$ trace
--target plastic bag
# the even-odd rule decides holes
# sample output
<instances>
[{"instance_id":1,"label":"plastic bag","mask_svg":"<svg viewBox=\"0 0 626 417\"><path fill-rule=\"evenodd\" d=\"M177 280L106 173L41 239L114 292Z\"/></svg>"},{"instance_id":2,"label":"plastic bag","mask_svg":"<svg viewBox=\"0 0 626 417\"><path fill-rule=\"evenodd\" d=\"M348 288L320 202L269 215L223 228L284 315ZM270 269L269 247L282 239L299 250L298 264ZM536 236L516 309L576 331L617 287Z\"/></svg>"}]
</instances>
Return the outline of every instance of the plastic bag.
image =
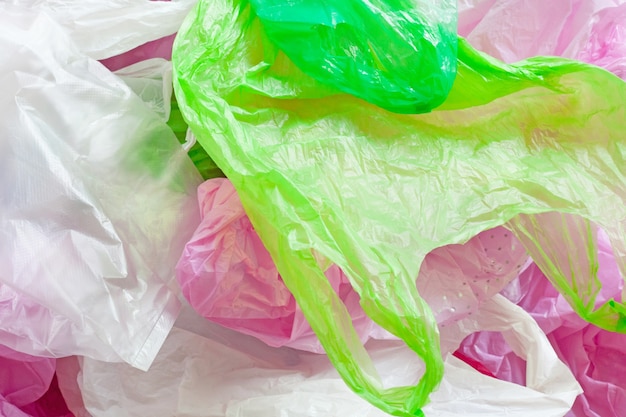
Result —
<instances>
[{"instance_id":1,"label":"plastic bag","mask_svg":"<svg viewBox=\"0 0 626 417\"><path fill-rule=\"evenodd\" d=\"M488 53L513 61L536 54L558 54L580 58L614 71L620 77L620 62L626 60L626 49L621 49L626 23L626 3L619 1L620 6L614 7L603 1L570 1L551 3L549 14L537 4L513 1L491 3L471 0L462 4L459 31L469 35L469 40ZM608 300L603 307L594 302L597 293L602 287L596 274L597 268L595 233L596 228L587 220L566 214L546 213L539 215L518 216L509 225L528 249L539 266L574 308L577 313L585 319L610 330L625 326L616 321L616 308L623 315L626 311ZM510 22L505 16L515 13L525 18ZM534 21L534 26L526 25L526 21Z\"/></svg>"},{"instance_id":2,"label":"plastic bag","mask_svg":"<svg viewBox=\"0 0 626 417\"><path fill-rule=\"evenodd\" d=\"M60 361L62 386L66 379L78 381L86 408L94 417L147 416L162 417L176 415L211 417L235 416L250 417L309 416L313 415L359 417L381 417L387 415L349 391L325 356L292 350L288 348L272 349L251 338L206 322L185 309L150 370L146 374L123 364L109 364L81 357L74 369L62 370L75 366L66 360ZM539 328L526 313L501 297L486 302L477 314L460 322L460 326L446 331L449 348L454 349L469 329L491 329L504 332L521 354L528 357L529 369L534 370L527 387L505 382L479 374L454 357L447 356L444 382L425 409L426 416L501 416L504 409L511 416L563 416L580 390L568 369L559 361ZM414 383L424 367L414 359L414 354L402 342L388 341L369 341L367 346L385 386Z\"/></svg>"},{"instance_id":3,"label":"plastic bag","mask_svg":"<svg viewBox=\"0 0 626 417\"><path fill-rule=\"evenodd\" d=\"M263 26L265 35L274 43L306 74L326 85L335 87L339 90L359 97L388 110L400 113L418 113L427 112L436 107L445 99L453 83L456 71L456 0L396 2L375 1L369 3L325 0L314 2L285 2L273 0L251 0L250 4Z\"/></svg>"},{"instance_id":4,"label":"plastic bag","mask_svg":"<svg viewBox=\"0 0 626 417\"><path fill-rule=\"evenodd\" d=\"M562 360L566 363L573 372L584 391L576 400L568 416L585 417L601 417L622 416L626 403L626 385L623 380L623 375L626 370L623 359L626 352L626 335L603 330L582 320L573 310L562 295L545 279L544 275L536 265L532 265L520 275L507 291L507 295L530 313L547 335L548 339ZM464 354L480 362L501 379L523 383L525 375L525 364L511 350L504 346L498 335L487 333L477 333L464 341L460 348ZM624 283L619 278L619 270L607 238L601 230L598 235L598 276L603 285L596 302L601 303L613 297L619 299Z\"/></svg>"},{"instance_id":5,"label":"plastic bag","mask_svg":"<svg viewBox=\"0 0 626 417\"><path fill-rule=\"evenodd\" d=\"M58 385L55 376L55 370L56 366L55 359L35 357L17 352L0 345L0 414L4 417L73 417L58 389Z\"/></svg>"},{"instance_id":6,"label":"plastic bag","mask_svg":"<svg viewBox=\"0 0 626 417\"><path fill-rule=\"evenodd\" d=\"M624 44L626 25L626 2L622 0L565 0L547 3L537 0L512 0L502 1L480 0L463 0L458 2L459 8L459 34L465 37L475 47L505 62L513 62L539 55L553 55L577 59L603 67L621 77L626 79L626 50Z\"/></svg>"},{"instance_id":7,"label":"plastic bag","mask_svg":"<svg viewBox=\"0 0 626 417\"><path fill-rule=\"evenodd\" d=\"M602 67L612 72L623 79L626 79L626 2L620 1L621 5L614 7L610 7L601 10L594 15L594 23L587 44L577 55L576 58Z\"/></svg>"},{"instance_id":8,"label":"plastic bag","mask_svg":"<svg viewBox=\"0 0 626 417\"><path fill-rule=\"evenodd\" d=\"M17 5L30 10L44 13L63 27L80 51L95 59L104 59L116 56L152 41L174 34L197 0L154 1L150 0L120 0L103 2L96 0L10 0L6 3Z\"/></svg>"},{"instance_id":9,"label":"plastic bag","mask_svg":"<svg viewBox=\"0 0 626 417\"><path fill-rule=\"evenodd\" d=\"M45 14L1 3L0 8L0 54L13 57L0 63L0 90L4 91L1 107L3 117L0 126L0 264L4 267L0 273L0 343L28 354L55 357L78 354L114 361L125 361L143 369L148 368L178 314L179 303L173 268L198 219L194 196L200 177L168 126L119 79L98 63L84 56L74 45L59 26Z\"/></svg>"},{"instance_id":10,"label":"plastic bag","mask_svg":"<svg viewBox=\"0 0 626 417\"><path fill-rule=\"evenodd\" d=\"M151 110L161 116L163 121L168 121L170 117L172 94L172 71L171 62L160 58L151 58L117 70L115 74L123 80L132 90L136 94L146 103Z\"/></svg>"},{"instance_id":11,"label":"plastic bag","mask_svg":"<svg viewBox=\"0 0 626 417\"><path fill-rule=\"evenodd\" d=\"M622 80L596 67L557 58L537 58L508 66L473 50L466 42L459 41L457 78L447 100L433 113L414 116L392 114L349 95L337 96L281 57L273 43L252 41L263 38L262 29L249 6L231 0L200 1L180 30L173 52L175 89L182 111L201 144L233 183L257 233L275 261L278 270L331 359L348 385L388 413L416 415L440 380L443 370L434 316L415 288L415 280L425 255L437 247L464 242L483 231L499 226L521 213L566 212L593 220L607 231L616 253L624 253L626 238L621 220L626 217L623 159L626 86ZM361 299L363 310L378 324L400 338L426 362L426 371L417 386L383 389L373 365L363 349L346 310L322 272L329 261L340 267ZM617 326L619 310L605 322Z\"/></svg>"},{"instance_id":12,"label":"plastic bag","mask_svg":"<svg viewBox=\"0 0 626 417\"><path fill-rule=\"evenodd\" d=\"M270 256L252 227L230 182L226 179L212 179L198 187L198 197L202 218L202 222L187 245L176 268L177 275L183 294L194 308L204 317L224 326L255 336L271 346L286 346L321 353L322 348L291 294L282 281ZM340 297L350 312L353 323L364 343L372 331L373 323L366 317L359 304L359 298L350 285L344 274L334 265L326 269L326 274L334 290Z\"/></svg>"},{"instance_id":13,"label":"plastic bag","mask_svg":"<svg viewBox=\"0 0 626 417\"><path fill-rule=\"evenodd\" d=\"M226 179L214 179L203 183L198 189L198 197L202 219L201 223L188 243L177 266L177 277L184 295L190 303L203 317L229 328L257 337L271 346L286 346L316 352L322 352L321 346L291 294L281 279L271 258L252 226L230 181ZM500 291L515 277L527 258L524 248L507 229L498 228L478 235L464 245L452 245L436 249L426 257L417 280L418 290L433 310L438 323L445 324L463 318L475 311L481 303ZM334 265L329 265L325 275L349 312L356 331L363 342L370 337L387 337L364 313L359 304L360 299L341 270Z\"/></svg>"}]
</instances>

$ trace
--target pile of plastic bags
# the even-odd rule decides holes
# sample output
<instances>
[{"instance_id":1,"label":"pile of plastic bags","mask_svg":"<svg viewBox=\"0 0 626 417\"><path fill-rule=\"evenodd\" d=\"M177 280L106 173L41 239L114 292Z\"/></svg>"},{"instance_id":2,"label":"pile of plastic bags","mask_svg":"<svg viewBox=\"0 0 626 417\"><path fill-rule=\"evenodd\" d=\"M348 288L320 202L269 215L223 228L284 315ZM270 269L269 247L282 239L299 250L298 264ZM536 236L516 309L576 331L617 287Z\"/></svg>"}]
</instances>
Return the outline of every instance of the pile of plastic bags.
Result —
<instances>
[{"instance_id":1,"label":"pile of plastic bags","mask_svg":"<svg viewBox=\"0 0 626 417\"><path fill-rule=\"evenodd\" d=\"M0 417L198 416L276 417L281 416L622 416L626 407L626 301L623 297L626 250L626 0L565 0L551 3L523 0L360 1L184 0L175 1L11 0L0 1L0 254Z\"/></svg>"}]
</instances>

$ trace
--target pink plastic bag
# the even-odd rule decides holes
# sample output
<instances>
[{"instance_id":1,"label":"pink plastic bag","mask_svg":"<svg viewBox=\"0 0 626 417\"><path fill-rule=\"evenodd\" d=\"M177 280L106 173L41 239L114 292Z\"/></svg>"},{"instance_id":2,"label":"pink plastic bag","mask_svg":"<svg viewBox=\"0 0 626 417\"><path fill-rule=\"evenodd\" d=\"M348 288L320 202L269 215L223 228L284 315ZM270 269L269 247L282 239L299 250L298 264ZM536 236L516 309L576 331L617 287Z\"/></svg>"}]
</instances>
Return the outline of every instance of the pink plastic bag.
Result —
<instances>
[{"instance_id":1,"label":"pink plastic bag","mask_svg":"<svg viewBox=\"0 0 626 417\"><path fill-rule=\"evenodd\" d=\"M291 294L281 279L269 254L253 229L236 193L229 180L220 178L207 181L198 188L198 196L202 217L202 222L187 245L176 269L178 280L188 301L203 317L227 327L257 337L271 346L286 346L321 353L322 348ZM435 250L426 257L418 279L418 288L433 310L438 322L443 325L463 318L477 309L481 303L497 293L513 279L527 258L524 249L505 228L497 228L480 234L464 245L453 245ZM361 308L358 296L349 283L347 278L337 266L328 264L325 274L351 314L357 332L363 341L370 337L379 338L389 336L366 316Z\"/></svg>"},{"instance_id":2,"label":"pink plastic bag","mask_svg":"<svg viewBox=\"0 0 626 417\"><path fill-rule=\"evenodd\" d=\"M582 320L550 283L534 263L520 275L519 280L514 281L506 292L508 297L513 299L523 308L530 313L547 335L549 340L560 358L570 367L585 392L577 398L571 411L568 415L572 417L603 417L622 416L626 406L626 382L623 377L626 372L626 334L613 333L599 328ZM498 334L482 332L468 337L463 343L460 350L463 354L482 363L498 378L522 384L526 383L525 362L515 355ZM599 254L598 252L599 267L598 276L602 282L602 289L597 304L612 298L620 300L623 284L606 235L601 230L598 235Z\"/></svg>"},{"instance_id":3,"label":"pink plastic bag","mask_svg":"<svg viewBox=\"0 0 626 417\"><path fill-rule=\"evenodd\" d=\"M604 9L595 14L593 21L593 26L587 43L583 49L577 54L577 59L600 66L612 72L621 78L626 79L626 3L623 3L618 6Z\"/></svg>"},{"instance_id":4,"label":"pink plastic bag","mask_svg":"<svg viewBox=\"0 0 626 417\"><path fill-rule=\"evenodd\" d=\"M55 376L56 360L48 358L40 358L14 351L0 344L0 417L72 417L58 388Z\"/></svg>"},{"instance_id":5,"label":"pink plastic bag","mask_svg":"<svg viewBox=\"0 0 626 417\"><path fill-rule=\"evenodd\" d=\"M473 46L505 62L513 62L539 55L550 56L560 56L580 60L600 66L623 78L626 76L626 2L622 0L563 0L548 2L537 0L460 0L458 4L459 10L458 30L460 35L466 37Z\"/></svg>"}]
</instances>

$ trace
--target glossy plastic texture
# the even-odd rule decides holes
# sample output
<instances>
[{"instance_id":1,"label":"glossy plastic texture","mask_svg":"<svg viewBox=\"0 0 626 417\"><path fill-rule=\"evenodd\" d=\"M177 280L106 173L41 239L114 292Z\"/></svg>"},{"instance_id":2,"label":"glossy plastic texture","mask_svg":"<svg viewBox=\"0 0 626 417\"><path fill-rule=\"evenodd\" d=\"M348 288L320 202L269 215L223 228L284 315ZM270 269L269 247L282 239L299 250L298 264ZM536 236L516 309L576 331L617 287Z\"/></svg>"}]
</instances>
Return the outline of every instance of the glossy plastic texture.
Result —
<instances>
[{"instance_id":1,"label":"glossy plastic texture","mask_svg":"<svg viewBox=\"0 0 626 417\"><path fill-rule=\"evenodd\" d=\"M4 346L0 345L0 416L5 417L73 417L58 389L57 381L55 377L56 359L35 357L11 350Z\"/></svg>"},{"instance_id":2,"label":"glossy plastic texture","mask_svg":"<svg viewBox=\"0 0 626 417\"><path fill-rule=\"evenodd\" d=\"M150 109L161 117L164 122L168 121L170 117L172 94L172 67L170 61L160 58L151 58L128 66L115 71L116 75L121 78L128 87L147 104Z\"/></svg>"},{"instance_id":3,"label":"glossy plastic texture","mask_svg":"<svg viewBox=\"0 0 626 417\"><path fill-rule=\"evenodd\" d=\"M179 308L178 291L174 278L174 265L198 221L195 193L200 177L170 129L128 86L97 62L83 55L59 26L45 14L3 3L0 7L0 55L12 57L0 63L0 88L2 92L0 133L0 266L0 343L25 353L53 357L79 354L112 361L125 361L144 370L149 366L175 320Z\"/></svg>"},{"instance_id":4,"label":"glossy plastic texture","mask_svg":"<svg viewBox=\"0 0 626 417\"><path fill-rule=\"evenodd\" d=\"M98 0L9 0L8 3L45 14L61 25L63 29L72 39L80 51L95 59L103 59L110 58L134 49L148 42L157 40L175 33L196 0L153 1L149 0L119 0L102 2Z\"/></svg>"},{"instance_id":5,"label":"glossy plastic texture","mask_svg":"<svg viewBox=\"0 0 626 417\"><path fill-rule=\"evenodd\" d=\"M459 34L465 37L475 47L506 62L513 62L539 55L559 56L577 59L600 66L614 73L622 78L626 77L626 0L565 0L546 3L540 0L460 0L458 4L459 10Z\"/></svg>"},{"instance_id":6,"label":"glossy plastic texture","mask_svg":"<svg viewBox=\"0 0 626 417\"><path fill-rule=\"evenodd\" d=\"M594 15L592 28L587 42L584 48L577 54L576 58L602 67L614 73L623 79L626 79L626 2L619 0L621 5L600 10Z\"/></svg>"},{"instance_id":7,"label":"glossy plastic texture","mask_svg":"<svg viewBox=\"0 0 626 417\"><path fill-rule=\"evenodd\" d=\"M199 186L198 197L202 218L202 222L187 245L176 268L178 280L184 295L190 303L203 317L227 327L255 336L271 346L286 346L319 353L323 350L292 295L282 281L270 256L252 227L249 220L231 183L226 179L212 179ZM360 307L359 298L342 272L335 266L329 266L325 273L334 290L339 296L350 313L354 325L363 342L367 339L372 330L373 324Z\"/></svg>"},{"instance_id":8,"label":"glossy plastic texture","mask_svg":"<svg viewBox=\"0 0 626 417\"><path fill-rule=\"evenodd\" d=\"M626 354L626 335L601 329L581 319L557 290L547 280L536 264L525 270L507 291L508 296L532 315L544 332L559 356L571 369L584 391L576 400L567 417L614 417L621 416L626 405L626 386L623 377L626 367L623 359ZM524 383L525 365L502 341L497 335L486 333L478 333L464 341L461 348L464 353L482 363L500 379ZM619 277L619 270L606 235L600 231L597 238L598 276L603 285L596 302L601 303L613 298L620 299L621 293L624 283Z\"/></svg>"},{"instance_id":9,"label":"glossy plastic texture","mask_svg":"<svg viewBox=\"0 0 626 417\"><path fill-rule=\"evenodd\" d=\"M316 355L287 348L273 349L254 339L207 322L185 309L150 370L146 374L123 364L109 364L85 358L77 361L59 360L61 385L76 383L81 390L84 407L76 403L75 414L82 417L87 410L94 417L142 416L163 417L181 414L188 417L223 416L253 417L310 416L382 417L388 415L357 396L346 387L326 356ZM567 367L557 359L546 338L527 313L501 297L496 297L484 303L474 317L464 319L457 328L449 328L445 334L452 350L467 333L479 329L490 329L501 332L516 346L516 351L528 360L532 375L525 387L482 375L450 355L446 356L444 381L425 410L426 416L437 417L479 416L500 417L504 409L510 417L536 416L541 417L561 417L570 407L580 389ZM401 341L369 341L367 348L382 376L382 383L386 386L414 383L423 371L423 366L413 359L414 355Z\"/></svg>"},{"instance_id":10,"label":"glossy plastic texture","mask_svg":"<svg viewBox=\"0 0 626 417\"><path fill-rule=\"evenodd\" d=\"M377 0L366 2L343 0L305 0L288 2L273 0L249 0L263 27L263 34L279 47L303 72L324 84L366 100L390 111L400 113L420 113L427 112L439 105L446 97L456 76L456 0L444 0L433 2L422 0L381 1Z\"/></svg>"},{"instance_id":11,"label":"glossy plastic texture","mask_svg":"<svg viewBox=\"0 0 626 417\"><path fill-rule=\"evenodd\" d=\"M197 189L202 221L187 244L177 267L177 277L186 298L199 314L208 319L229 328L257 337L271 346L286 346L321 353L322 348L294 299L282 280L271 258L252 226L231 183L226 179L214 179L204 183ZM433 310L437 322L443 325L461 319L476 311L480 304L500 291L515 277L527 258L524 248L507 229L497 228L480 234L463 245L451 245L435 249L425 259L417 281L418 289ZM364 313L359 303L359 297L352 288L345 274L335 265L328 265L325 275L349 312L356 331L362 341L384 335Z\"/></svg>"},{"instance_id":12,"label":"glossy plastic texture","mask_svg":"<svg viewBox=\"0 0 626 417\"><path fill-rule=\"evenodd\" d=\"M509 66L475 51L464 41L459 42L458 73L449 97L437 111L421 115L396 115L347 95L338 96L279 55L277 46L263 40L262 28L251 7L235 0L201 1L180 29L173 52L175 88L181 109L201 144L233 183L256 230L277 265L278 271L347 384L386 412L402 415L417 415L443 374L434 315L415 288L415 279L426 254L440 246L464 242L483 231L499 226L521 213L568 212L593 220L607 230L617 254L625 253L626 235L621 219L626 218L625 137L624 131L626 83L606 71L588 65L556 58L537 58ZM407 343L426 363L426 371L418 386L383 388L345 309L322 272L329 261L344 270L369 317ZM606 325L619 326L619 306L602 317Z\"/></svg>"}]
</instances>

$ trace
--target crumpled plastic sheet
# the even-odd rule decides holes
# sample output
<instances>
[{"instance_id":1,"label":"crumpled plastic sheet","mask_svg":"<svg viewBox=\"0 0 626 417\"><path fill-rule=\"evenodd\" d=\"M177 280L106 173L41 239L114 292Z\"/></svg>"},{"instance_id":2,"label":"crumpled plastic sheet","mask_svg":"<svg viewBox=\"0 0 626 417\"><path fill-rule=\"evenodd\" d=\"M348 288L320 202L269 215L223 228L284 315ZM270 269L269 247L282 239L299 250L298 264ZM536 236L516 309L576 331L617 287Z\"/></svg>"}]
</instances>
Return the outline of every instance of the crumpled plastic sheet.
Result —
<instances>
[{"instance_id":1,"label":"crumpled plastic sheet","mask_svg":"<svg viewBox=\"0 0 626 417\"><path fill-rule=\"evenodd\" d=\"M505 294L530 313L547 335L548 339L560 357L573 372L584 391L576 400L568 416L575 417L620 417L626 408L626 385L623 376L626 371L626 335L603 330L582 320L560 294L549 282L538 267L533 264L526 270L506 289ZM525 377L525 364L504 342L499 335L491 333L477 333L465 339L460 348L461 352L482 364L498 378L523 384ZM620 299L624 283L619 277L619 270L606 235L600 230L598 241L599 276L603 285L597 302L603 302L611 298Z\"/></svg>"},{"instance_id":2,"label":"crumpled plastic sheet","mask_svg":"<svg viewBox=\"0 0 626 417\"><path fill-rule=\"evenodd\" d=\"M158 114L165 123L170 119L172 92L173 88L172 83L172 69L171 62L162 58L152 58L118 69L114 73L123 80L126 85L148 105L152 111Z\"/></svg>"},{"instance_id":3,"label":"crumpled plastic sheet","mask_svg":"<svg viewBox=\"0 0 626 417\"><path fill-rule=\"evenodd\" d=\"M61 25L64 31L69 35L80 51L97 60L114 57L139 47L148 42L170 36L176 32L197 0L154 1L150 0L119 0L102 2L97 0L8 0L3 3L16 5L28 10L44 13Z\"/></svg>"},{"instance_id":4,"label":"crumpled plastic sheet","mask_svg":"<svg viewBox=\"0 0 626 417\"><path fill-rule=\"evenodd\" d=\"M328 0L319 0L314 3L270 0L250 0L254 15L258 18L264 29L261 39L267 37L304 73L326 86L356 96L390 111L410 114L428 112L443 102L451 89L456 73L457 23L456 0L396 2L355 2Z\"/></svg>"},{"instance_id":5,"label":"crumpled plastic sheet","mask_svg":"<svg viewBox=\"0 0 626 417\"><path fill-rule=\"evenodd\" d=\"M280 277L272 259L253 228L230 181L226 179L211 179L197 188L202 221L187 244L177 267L177 277L186 298L201 316L224 326L257 337L271 346L284 346L316 352L323 352L321 345L291 294ZM480 303L491 298L515 278L527 259L526 251L509 230L497 228L479 234L463 245L452 245L438 248L426 256L417 281L418 289L433 310L438 323L443 325L465 317L477 310ZM359 303L360 299L341 270L335 265L329 265L325 272L334 290L343 302L351 316L353 324L362 341L371 337L386 337L385 332L365 315Z\"/></svg>"},{"instance_id":6,"label":"crumpled plastic sheet","mask_svg":"<svg viewBox=\"0 0 626 417\"><path fill-rule=\"evenodd\" d=\"M55 377L56 359L35 357L14 351L0 344L0 416L5 417L72 417L59 390Z\"/></svg>"},{"instance_id":7,"label":"crumpled plastic sheet","mask_svg":"<svg viewBox=\"0 0 626 417\"><path fill-rule=\"evenodd\" d=\"M2 92L0 132L0 266L0 343L20 352L47 357L57 357L78 354L110 361L123 361L147 370L176 318L180 304L173 269L185 243L198 223L195 193L200 177L172 132L161 118L126 85L97 62L85 56L60 27L47 14L4 3L0 7L0 55L12 57L0 63L0 88Z\"/></svg>"},{"instance_id":8,"label":"crumpled plastic sheet","mask_svg":"<svg viewBox=\"0 0 626 417\"><path fill-rule=\"evenodd\" d=\"M602 67L612 72L623 79L626 79L626 2L621 1L619 6L606 8L601 10L594 15L594 24L588 42L576 56L576 58Z\"/></svg>"},{"instance_id":9,"label":"crumpled plastic sheet","mask_svg":"<svg viewBox=\"0 0 626 417\"><path fill-rule=\"evenodd\" d=\"M347 384L388 412L414 414L440 379L442 367L434 316L413 286L424 257L437 247L465 242L474 236L523 215L557 212L592 220L607 231L621 267L626 266L624 229L626 185L623 159L626 83L603 70L577 62L544 56L509 66L476 52L467 42L459 41L459 71L449 97L436 112L415 116L392 114L354 97L333 94L281 56L272 42L252 42L264 35L250 8L234 0L201 1L182 26L174 46L174 83L181 109L199 141L233 183L257 233L275 260L279 272ZM371 318L404 341L428 364L419 386L383 390L351 324L351 319L322 272L329 261L342 269L361 298L361 305ZM618 329L623 305L609 302L600 307L598 316L587 315L586 319L597 319L607 328ZM585 275L573 282L562 282L562 292L581 282L593 282L596 277ZM522 223L509 223L522 235ZM564 249L575 248L578 241L571 240ZM566 273L559 263L557 273Z\"/></svg>"},{"instance_id":10,"label":"crumpled plastic sheet","mask_svg":"<svg viewBox=\"0 0 626 417\"><path fill-rule=\"evenodd\" d=\"M87 412L94 417L184 416L191 417L219 417L228 416L249 417L312 416L381 417L386 415L350 391L326 357L287 348L272 349L252 338L212 324L195 315L191 309L185 309L150 370L144 373L124 364L110 364L87 358L64 359L59 362L60 385L80 387L84 403L71 410L78 416ZM458 322L458 326L448 328L443 333L446 351L454 350L466 334L483 328L503 332L521 355L527 356L531 377L526 387L482 375L451 355L446 356L444 381L424 411L428 417L489 416L524 416L553 417L562 416L570 407L580 388L565 365L559 361L544 335L528 314L502 297L497 296L482 305L476 314ZM414 383L424 368L404 344L395 340L369 341L367 348L381 374L384 386Z\"/></svg>"},{"instance_id":11,"label":"crumpled plastic sheet","mask_svg":"<svg viewBox=\"0 0 626 417\"><path fill-rule=\"evenodd\" d=\"M553 55L576 59L603 67L622 78L626 78L626 0L565 0L549 2L538 0L458 0L459 20L458 33L463 36L475 47L505 62L513 62L539 55L549 56Z\"/></svg>"}]
</instances>

